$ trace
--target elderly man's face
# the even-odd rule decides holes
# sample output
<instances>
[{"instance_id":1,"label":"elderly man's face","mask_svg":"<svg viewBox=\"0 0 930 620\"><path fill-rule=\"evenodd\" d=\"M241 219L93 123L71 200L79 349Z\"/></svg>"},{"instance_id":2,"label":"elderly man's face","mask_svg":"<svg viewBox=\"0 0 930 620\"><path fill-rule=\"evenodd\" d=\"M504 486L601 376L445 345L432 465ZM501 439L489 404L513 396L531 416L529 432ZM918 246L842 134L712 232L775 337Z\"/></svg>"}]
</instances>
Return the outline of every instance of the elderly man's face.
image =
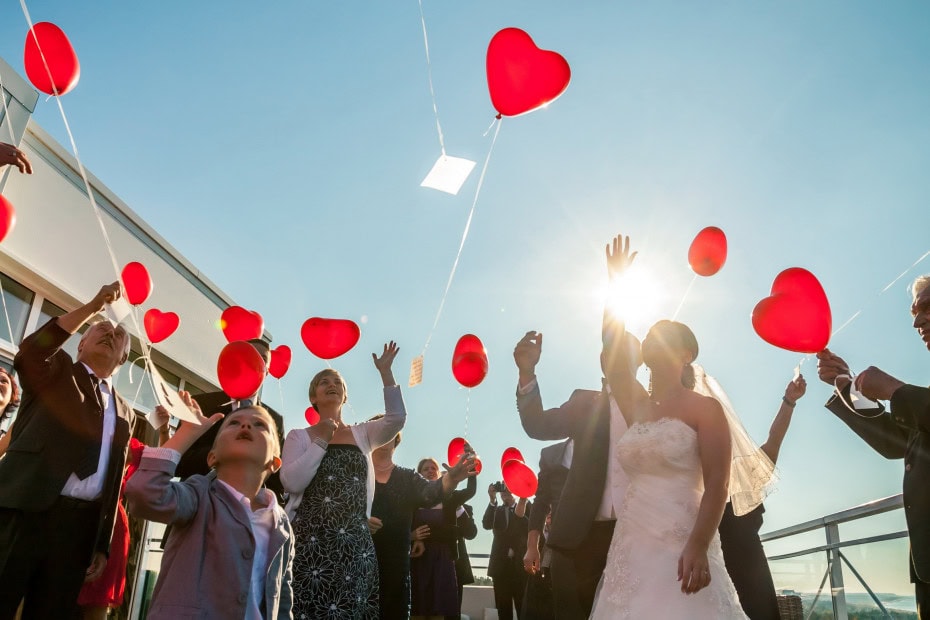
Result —
<instances>
[{"instance_id":1,"label":"elderly man's face","mask_svg":"<svg viewBox=\"0 0 930 620\"><path fill-rule=\"evenodd\" d=\"M129 336L125 329L121 326L114 327L107 321L101 321L89 327L83 336L78 346L78 360L90 364L92 360L95 366L114 369L125 361L128 354Z\"/></svg>"},{"instance_id":2,"label":"elderly man's face","mask_svg":"<svg viewBox=\"0 0 930 620\"><path fill-rule=\"evenodd\" d=\"M926 346L930 351L930 285L922 290L917 296L914 301L911 308L911 313L914 318L913 325L917 330Z\"/></svg>"}]
</instances>

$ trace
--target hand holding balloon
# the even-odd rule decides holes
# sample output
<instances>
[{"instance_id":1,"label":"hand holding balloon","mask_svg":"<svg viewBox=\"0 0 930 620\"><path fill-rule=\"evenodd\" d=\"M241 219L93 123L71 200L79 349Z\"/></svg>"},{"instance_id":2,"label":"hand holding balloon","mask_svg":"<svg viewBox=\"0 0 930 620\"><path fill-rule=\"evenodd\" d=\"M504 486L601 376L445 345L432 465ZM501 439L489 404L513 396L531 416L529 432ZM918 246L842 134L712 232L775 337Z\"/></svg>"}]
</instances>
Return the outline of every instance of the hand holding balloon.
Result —
<instances>
[{"instance_id":1,"label":"hand holding balloon","mask_svg":"<svg viewBox=\"0 0 930 620\"><path fill-rule=\"evenodd\" d=\"M528 331L524 336L517 344L514 350L514 359L519 371L519 383L521 387L526 385L530 382L535 379L535 368L540 359L542 346L543 336L540 332Z\"/></svg>"},{"instance_id":2,"label":"hand holding balloon","mask_svg":"<svg viewBox=\"0 0 930 620\"><path fill-rule=\"evenodd\" d=\"M448 464L442 464L446 474L443 477L443 488L444 494L451 493L459 483L469 477L473 477L478 473L475 467L475 455L471 452L466 452L461 456L456 464L450 468Z\"/></svg>"},{"instance_id":3,"label":"hand holding balloon","mask_svg":"<svg viewBox=\"0 0 930 620\"><path fill-rule=\"evenodd\" d=\"M12 165L18 168L21 173L32 174L32 169L31 164L22 151L13 145L0 142L0 167L7 165Z\"/></svg>"},{"instance_id":4,"label":"hand holding balloon","mask_svg":"<svg viewBox=\"0 0 930 620\"><path fill-rule=\"evenodd\" d=\"M841 358L833 353L828 349L824 349L816 354L818 361L817 365L819 378L825 383L831 386L835 386L842 390L849 384L850 371L847 363Z\"/></svg>"},{"instance_id":5,"label":"hand holding balloon","mask_svg":"<svg viewBox=\"0 0 930 620\"><path fill-rule=\"evenodd\" d=\"M224 413L215 413L208 417L204 416L200 407L197 402L193 400L189 392L182 390L179 395L184 403L197 419L198 424L186 423L181 424L174 434L163 446L183 453L199 438L216 423L223 419Z\"/></svg>"},{"instance_id":6,"label":"hand holding balloon","mask_svg":"<svg viewBox=\"0 0 930 620\"><path fill-rule=\"evenodd\" d=\"M396 385L392 369L393 362L399 352L399 348L393 340L383 346L383 354L379 357L374 353L371 354L375 365L381 375L384 387L390 387Z\"/></svg>"}]
</instances>

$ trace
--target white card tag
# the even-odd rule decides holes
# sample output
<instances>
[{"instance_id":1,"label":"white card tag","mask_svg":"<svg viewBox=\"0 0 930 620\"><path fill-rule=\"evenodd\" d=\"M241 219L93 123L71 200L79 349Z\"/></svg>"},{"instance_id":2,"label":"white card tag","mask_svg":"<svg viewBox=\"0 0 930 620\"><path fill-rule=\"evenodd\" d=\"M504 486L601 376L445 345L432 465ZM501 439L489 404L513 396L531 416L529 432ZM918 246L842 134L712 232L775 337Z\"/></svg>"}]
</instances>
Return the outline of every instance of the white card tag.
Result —
<instances>
[{"instance_id":1,"label":"white card tag","mask_svg":"<svg viewBox=\"0 0 930 620\"><path fill-rule=\"evenodd\" d=\"M410 370L408 386L410 387L414 387L422 382L423 360L423 356L421 355L412 360Z\"/></svg>"},{"instance_id":2,"label":"white card tag","mask_svg":"<svg viewBox=\"0 0 930 620\"><path fill-rule=\"evenodd\" d=\"M182 400L178 393L171 385L167 384L161 376L154 364L147 362L148 369L150 373L154 385L154 389L157 402L168 411L170 415L183 421L195 424L200 425L198 418ZM156 428L157 419L154 409L147 418L151 425Z\"/></svg>"},{"instance_id":3,"label":"white card tag","mask_svg":"<svg viewBox=\"0 0 930 620\"><path fill-rule=\"evenodd\" d=\"M123 321L131 312L131 307L125 298L121 297L112 303L104 305L104 314L114 327Z\"/></svg>"},{"instance_id":4,"label":"white card tag","mask_svg":"<svg viewBox=\"0 0 930 620\"><path fill-rule=\"evenodd\" d=\"M426 177L421 183L421 187L427 187L455 195L457 194L475 166L476 162L462 158L448 156L443 154L438 159Z\"/></svg>"}]
</instances>

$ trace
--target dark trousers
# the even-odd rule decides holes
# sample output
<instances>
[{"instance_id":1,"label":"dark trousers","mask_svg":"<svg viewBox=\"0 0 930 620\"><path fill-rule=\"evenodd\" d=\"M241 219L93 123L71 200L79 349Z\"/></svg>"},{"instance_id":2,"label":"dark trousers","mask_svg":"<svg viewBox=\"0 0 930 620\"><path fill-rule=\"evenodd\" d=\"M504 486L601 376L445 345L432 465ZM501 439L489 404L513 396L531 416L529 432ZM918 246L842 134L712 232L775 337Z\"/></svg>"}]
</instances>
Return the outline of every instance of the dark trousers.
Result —
<instances>
[{"instance_id":1,"label":"dark trousers","mask_svg":"<svg viewBox=\"0 0 930 620\"><path fill-rule=\"evenodd\" d=\"M517 617L522 618L523 599L526 586L526 573L522 567L522 556L508 559L504 566L492 577L495 602L499 620L512 620L514 606L517 611Z\"/></svg>"},{"instance_id":2,"label":"dark trousers","mask_svg":"<svg viewBox=\"0 0 930 620\"><path fill-rule=\"evenodd\" d=\"M522 618L529 620L554 620L555 616L551 583L552 579L549 568L543 568L538 574L528 576L522 611Z\"/></svg>"},{"instance_id":3,"label":"dark trousers","mask_svg":"<svg viewBox=\"0 0 930 620\"><path fill-rule=\"evenodd\" d=\"M101 514L100 502L87 502L61 497L47 511L30 513L8 508L0 509L0 616L0 620L13 619L20 602L24 599L22 620L71 618L77 611L76 602L93 555L95 538Z\"/></svg>"},{"instance_id":4,"label":"dark trousers","mask_svg":"<svg viewBox=\"0 0 930 620\"><path fill-rule=\"evenodd\" d=\"M923 619L924 620L930 619L930 583L915 581L915 591L917 606L917 614L919 620Z\"/></svg>"},{"instance_id":5,"label":"dark trousers","mask_svg":"<svg viewBox=\"0 0 930 620\"><path fill-rule=\"evenodd\" d=\"M556 619L561 620L586 620L590 615L598 586L606 563L607 555L613 534L615 521L595 521L586 536L575 550L569 553L553 549L551 570L553 579L552 584Z\"/></svg>"}]
</instances>

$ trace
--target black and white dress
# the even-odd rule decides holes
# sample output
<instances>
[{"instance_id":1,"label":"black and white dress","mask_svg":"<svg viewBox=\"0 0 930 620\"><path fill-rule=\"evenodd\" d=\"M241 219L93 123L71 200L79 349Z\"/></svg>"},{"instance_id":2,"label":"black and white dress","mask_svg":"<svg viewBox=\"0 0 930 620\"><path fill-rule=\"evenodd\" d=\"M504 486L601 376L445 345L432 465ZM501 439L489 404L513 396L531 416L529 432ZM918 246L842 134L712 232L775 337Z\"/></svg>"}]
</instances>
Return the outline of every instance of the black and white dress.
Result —
<instances>
[{"instance_id":1,"label":"black and white dress","mask_svg":"<svg viewBox=\"0 0 930 620\"><path fill-rule=\"evenodd\" d=\"M296 539L293 572L293 616L295 620L340 619L378 619L378 566L373 541L367 524L366 495L368 464L365 456L355 445L330 445L313 479L305 491L292 523Z\"/></svg>"}]
</instances>

